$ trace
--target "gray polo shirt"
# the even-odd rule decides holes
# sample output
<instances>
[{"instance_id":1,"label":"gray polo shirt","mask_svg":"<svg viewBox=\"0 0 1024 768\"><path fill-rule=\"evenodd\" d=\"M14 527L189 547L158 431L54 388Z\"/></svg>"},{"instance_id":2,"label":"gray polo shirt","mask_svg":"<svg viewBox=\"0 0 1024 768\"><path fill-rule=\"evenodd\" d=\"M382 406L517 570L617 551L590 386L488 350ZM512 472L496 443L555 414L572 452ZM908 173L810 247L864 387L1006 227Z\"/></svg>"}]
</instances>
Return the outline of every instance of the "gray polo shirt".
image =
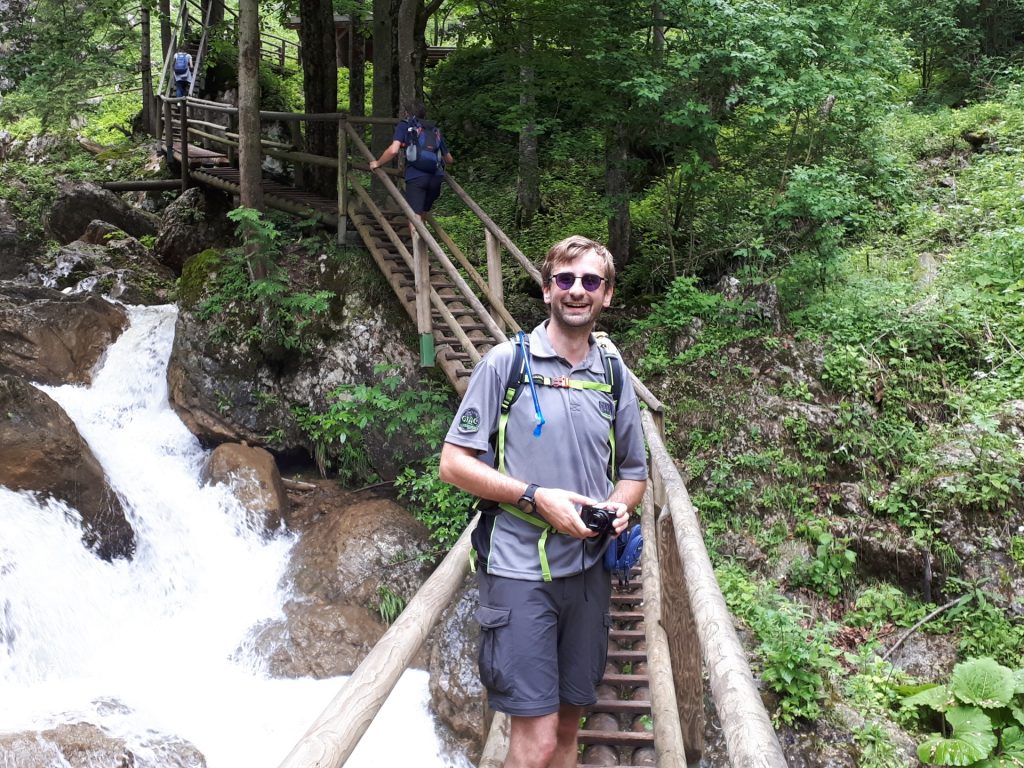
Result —
<instances>
[{"instance_id":1,"label":"gray polo shirt","mask_svg":"<svg viewBox=\"0 0 1024 768\"><path fill-rule=\"evenodd\" d=\"M614 487L607 475L610 453L609 432L614 400L611 394L594 390L536 386L536 391L545 423L539 436L533 435L537 421L530 387L525 384L511 409L505 433L505 468L508 475L528 483L571 490L603 502ZM490 450L489 435L497 429L503 392L514 358L513 343L507 342L493 348L475 368L457 414L445 438L447 442L486 453ZM491 533L487 572L495 575L526 580L543 579L537 547L542 529L505 512L496 516ZM615 420L617 478L642 481L647 479L646 455L636 395L623 363L624 382ZM578 366L572 366L552 349L544 322L530 334L531 365L535 375L605 382L605 373L600 351L592 337L589 354ZM607 537L582 540L553 532L548 535L546 547L551 575L556 578L577 574L599 561L607 542Z\"/></svg>"}]
</instances>

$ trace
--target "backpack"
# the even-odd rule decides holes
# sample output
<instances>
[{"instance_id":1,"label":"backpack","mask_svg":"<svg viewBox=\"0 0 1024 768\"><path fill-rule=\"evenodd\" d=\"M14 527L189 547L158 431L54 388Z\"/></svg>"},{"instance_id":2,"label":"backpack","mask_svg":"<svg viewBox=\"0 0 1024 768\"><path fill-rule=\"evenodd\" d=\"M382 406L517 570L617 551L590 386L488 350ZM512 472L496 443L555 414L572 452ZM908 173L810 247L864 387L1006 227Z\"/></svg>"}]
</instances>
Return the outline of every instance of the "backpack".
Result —
<instances>
[{"instance_id":1,"label":"backpack","mask_svg":"<svg viewBox=\"0 0 1024 768\"><path fill-rule=\"evenodd\" d=\"M406 141L406 157L407 165L427 173L438 173L443 171L444 165L441 149L441 133L435 124L429 121L412 118L409 124Z\"/></svg>"},{"instance_id":2,"label":"backpack","mask_svg":"<svg viewBox=\"0 0 1024 768\"><path fill-rule=\"evenodd\" d=\"M173 68L175 75L186 75L189 71L188 54L184 52L179 52L175 54Z\"/></svg>"},{"instance_id":3,"label":"backpack","mask_svg":"<svg viewBox=\"0 0 1024 768\"><path fill-rule=\"evenodd\" d=\"M613 573L617 573L620 585L628 585L632 567L639 561L643 546L643 538L640 524L634 524L611 542L605 552L604 559L605 569Z\"/></svg>"}]
</instances>

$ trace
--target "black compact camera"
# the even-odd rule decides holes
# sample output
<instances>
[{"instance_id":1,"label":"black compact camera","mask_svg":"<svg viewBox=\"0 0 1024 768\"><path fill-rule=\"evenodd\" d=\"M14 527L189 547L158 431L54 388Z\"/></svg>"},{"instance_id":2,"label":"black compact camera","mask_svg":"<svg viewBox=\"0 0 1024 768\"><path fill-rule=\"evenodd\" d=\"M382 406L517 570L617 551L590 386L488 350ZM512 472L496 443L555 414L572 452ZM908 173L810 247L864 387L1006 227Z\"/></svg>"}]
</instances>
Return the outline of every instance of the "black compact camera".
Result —
<instances>
[{"instance_id":1,"label":"black compact camera","mask_svg":"<svg viewBox=\"0 0 1024 768\"><path fill-rule=\"evenodd\" d=\"M581 507L580 516L585 526L590 530L602 535L609 532L613 529L613 525L616 515L614 511L589 505L585 505Z\"/></svg>"}]
</instances>

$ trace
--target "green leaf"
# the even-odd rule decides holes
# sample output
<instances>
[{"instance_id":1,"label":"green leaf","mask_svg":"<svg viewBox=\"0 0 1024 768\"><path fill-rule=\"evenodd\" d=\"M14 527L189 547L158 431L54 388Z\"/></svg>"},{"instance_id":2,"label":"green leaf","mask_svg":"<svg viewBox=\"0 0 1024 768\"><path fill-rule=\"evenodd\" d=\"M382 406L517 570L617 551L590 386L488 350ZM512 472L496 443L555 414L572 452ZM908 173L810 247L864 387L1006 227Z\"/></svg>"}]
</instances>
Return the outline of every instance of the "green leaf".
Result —
<instances>
[{"instance_id":1,"label":"green leaf","mask_svg":"<svg viewBox=\"0 0 1024 768\"><path fill-rule=\"evenodd\" d=\"M950 688L954 695L961 701L984 708L996 708L1008 705L1014 694L1014 672L990 658L982 658L958 664L954 668L950 682Z\"/></svg>"},{"instance_id":2,"label":"green leaf","mask_svg":"<svg viewBox=\"0 0 1024 768\"><path fill-rule=\"evenodd\" d=\"M946 712L946 718L954 730L949 739L939 734L931 734L918 748L918 756L921 761L933 765L966 766L989 757L998 744L998 740L993 732L989 718L977 707L955 707Z\"/></svg>"},{"instance_id":3,"label":"green leaf","mask_svg":"<svg viewBox=\"0 0 1024 768\"><path fill-rule=\"evenodd\" d=\"M944 712L955 701L946 686L940 685L929 685L913 695L904 698L902 703L904 707L927 706L940 712Z\"/></svg>"}]
</instances>

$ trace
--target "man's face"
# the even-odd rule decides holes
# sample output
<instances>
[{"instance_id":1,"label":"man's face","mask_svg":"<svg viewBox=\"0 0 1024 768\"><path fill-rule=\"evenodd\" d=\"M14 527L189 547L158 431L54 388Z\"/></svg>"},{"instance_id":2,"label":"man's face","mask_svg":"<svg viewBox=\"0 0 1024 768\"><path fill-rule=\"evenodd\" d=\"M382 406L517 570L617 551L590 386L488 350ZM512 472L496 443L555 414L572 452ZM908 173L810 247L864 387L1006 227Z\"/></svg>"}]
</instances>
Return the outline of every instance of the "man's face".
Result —
<instances>
[{"instance_id":1,"label":"man's face","mask_svg":"<svg viewBox=\"0 0 1024 768\"><path fill-rule=\"evenodd\" d=\"M572 262L563 262L556 265L552 272L552 278L543 288L545 303L551 306L551 321L566 328L591 328L596 322L602 310L610 305L613 290L603 278L593 291L588 291L584 284L584 276L605 277L604 261L595 251L588 251ZM565 275L571 275L575 278L567 288L561 288L558 282L559 275L564 283L568 281Z\"/></svg>"}]
</instances>

